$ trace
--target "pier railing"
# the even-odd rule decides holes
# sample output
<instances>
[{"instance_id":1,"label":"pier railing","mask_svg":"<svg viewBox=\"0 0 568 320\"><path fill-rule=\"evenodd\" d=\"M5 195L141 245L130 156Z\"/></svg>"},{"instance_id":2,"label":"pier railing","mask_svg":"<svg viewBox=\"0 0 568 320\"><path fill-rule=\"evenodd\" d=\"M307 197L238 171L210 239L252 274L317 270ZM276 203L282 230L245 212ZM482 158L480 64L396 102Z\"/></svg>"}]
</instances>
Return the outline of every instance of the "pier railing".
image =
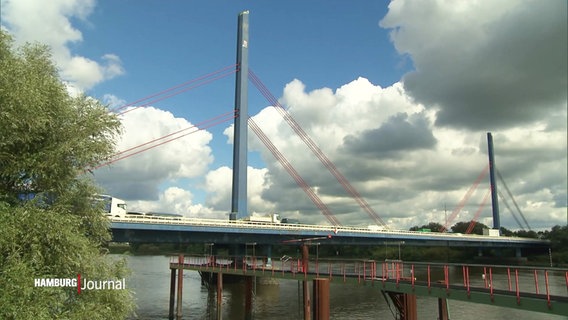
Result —
<instances>
[{"instance_id":1,"label":"pier railing","mask_svg":"<svg viewBox=\"0 0 568 320\"><path fill-rule=\"evenodd\" d=\"M547 304L543 310L558 310L559 306L564 312L568 310L568 269L540 267L465 264L439 263L429 263L394 260L383 261L356 259L314 259L304 260L287 256L275 259L262 256L201 256L185 256L182 263L176 256L170 258L170 268L174 269L181 268L201 271L304 280L319 278L327 278L335 282L381 285L385 288L420 294L420 292L457 297L474 302L485 299L489 303L493 303L496 296L505 297L519 306L537 300Z\"/></svg>"}]
</instances>

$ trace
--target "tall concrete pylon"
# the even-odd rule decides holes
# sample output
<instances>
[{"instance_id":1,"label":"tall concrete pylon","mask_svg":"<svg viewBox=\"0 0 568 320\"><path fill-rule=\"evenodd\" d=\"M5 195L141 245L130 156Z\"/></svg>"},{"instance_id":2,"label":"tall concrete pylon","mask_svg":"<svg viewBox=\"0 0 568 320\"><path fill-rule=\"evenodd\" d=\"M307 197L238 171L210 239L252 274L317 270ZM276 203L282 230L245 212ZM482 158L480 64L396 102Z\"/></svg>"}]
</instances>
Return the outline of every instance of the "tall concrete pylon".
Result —
<instances>
[{"instance_id":1,"label":"tall concrete pylon","mask_svg":"<svg viewBox=\"0 0 568 320\"><path fill-rule=\"evenodd\" d=\"M234 122L234 141L233 164L231 212L229 218L231 220L241 219L248 216L247 195L247 177L248 147L247 143L248 135L248 71L249 21L249 11L242 11L238 17L237 52L237 67L235 93L235 102L236 116Z\"/></svg>"}]
</instances>

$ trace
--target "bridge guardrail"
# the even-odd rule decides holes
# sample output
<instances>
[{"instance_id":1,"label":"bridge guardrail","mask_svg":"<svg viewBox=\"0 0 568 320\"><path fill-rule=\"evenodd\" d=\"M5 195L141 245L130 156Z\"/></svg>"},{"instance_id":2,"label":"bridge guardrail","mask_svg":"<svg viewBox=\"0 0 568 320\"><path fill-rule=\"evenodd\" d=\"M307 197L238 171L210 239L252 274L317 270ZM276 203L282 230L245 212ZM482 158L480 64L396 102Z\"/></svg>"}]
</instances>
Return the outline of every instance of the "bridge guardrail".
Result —
<instances>
[{"instance_id":1,"label":"bridge guardrail","mask_svg":"<svg viewBox=\"0 0 568 320\"><path fill-rule=\"evenodd\" d=\"M536 243L547 243L545 240L510 237L503 237L480 235L469 235L450 233L426 232L403 230L384 229L378 230L353 226L330 226L318 225L296 224L287 224L283 223L279 224L260 222L244 221L238 220L234 221L214 219L179 217L174 218L157 216L134 216L125 218L110 217L111 222L155 224L182 225L212 227L224 227L242 229L260 229L275 230L298 231L321 231L333 236L334 235L350 233L376 235L377 234L409 235L424 236L443 239L468 240L484 240L491 239L496 241L511 242L511 243L532 241Z\"/></svg>"},{"instance_id":2,"label":"bridge guardrail","mask_svg":"<svg viewBox=\"0 0 568 320\"><path fill-rule=\"evenodd\" d=\"M327 277L344 282L348 279L357 279L358 283L367 282L384 283L393 281L397 284L408 283L412 286L426 286L429 290L433 288L444 288L449 293L453 290L465 290L468 296L473 292L485 291L492 301L495 294L507 294L515 296L519 305L524 297L539 298L551 306L552 301L561 301L568 304L568 269L520 266L505 266L470 264L453 264L412 262L397 260L387 260L383 261L367 260L309 259L305 265L300 258L274 260L268 265L268 258L263 256L185 256L181 266L178 257L170 257L170 268L182 267L198 269L215 272L237 272L245 274L250 271L262 271L262 274L271 275L278 273L301 277L309 274L318 277Z\"/></svg>"}]
</instances>

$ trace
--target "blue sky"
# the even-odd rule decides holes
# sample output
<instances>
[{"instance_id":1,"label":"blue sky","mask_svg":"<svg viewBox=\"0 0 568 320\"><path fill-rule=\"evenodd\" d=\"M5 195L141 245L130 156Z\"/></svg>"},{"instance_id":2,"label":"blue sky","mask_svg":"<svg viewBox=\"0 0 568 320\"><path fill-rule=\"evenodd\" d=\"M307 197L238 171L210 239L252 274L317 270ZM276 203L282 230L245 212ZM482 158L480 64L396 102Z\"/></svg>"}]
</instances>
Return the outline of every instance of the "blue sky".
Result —
<instances>
[{"instance_id":1,"label":"blue sky","mask_svg":"<svg viewBox=\"0 0 568 320\"><path fill-rule=\"evenodd\" d=\"M435 0L407 1L191 1L2 0L2 26L12 34L18 44L35 40L51 47L54 62L72 94L83 92L115 107L139 99L235 63L237 17L240 11L250 10L249 66L378 214L392 227L405 229L411 226L443 221L446 214L451 215L487 163L486 132L493 131L497 166L533 229L542 229L567 222L567 58L567 5L566 1L510 0L480 2ZM225 218L230 210L231 144L231 122L227 122L96 170L94 178L107 192L127 200L132 209L178 213L193 217ZM121 116L124 132L116 144L120 151L230 111L234 103L234 75ZM254 87L249 83L249 114L343 225L364 225L373 223ZM249 132L249 213L275 212L308 223L327 223L321 213L253 134ZM472 219L489 187L486 177L453 223ZM502 226L519 229L511 213L502 207ZM478 221L492 225L490 206L484 206Z\"/></svg>"},{"instance_id":2,"label":"blue sky","mask_svg":"<svg viewBox=\"0 0 568 320\"><path fill-rule=\"evenodd\" d=\"M86 22L77 21L82 26L83 42L74 47L78 54L97 57L111 51L121 57L125 71L123 75L90 89L88 93L101 99L109 93L129 102L235 63L237 16L240 11L249 10L250 27L249 66L277 98L281 95L283 87L293 79L302 79L308 90L323 87L335 88L363 76L376 85L387 86L397 82L410 66L409 61L397 53L389 39L387 30L379 27L379 21L386 13L387 1L365 1L355 5L340 1L294 1L285 3L217 1L208 2L184 1L148 1L135 4L129 1L113 2L99 2ZM189 118L193 122L200 122L230 110L234 100L234 75L156 104L159 108L172 112L175 116ZM231 165L224 135L216 134L213 140L219 151L215 159L216 165ZM256 113L269 104L251 84L249 93L251 115ZM220 127L211 130L221 133L224 128ZM252 154L251 161L259 160Z\"/></svg>"}]
</instances>

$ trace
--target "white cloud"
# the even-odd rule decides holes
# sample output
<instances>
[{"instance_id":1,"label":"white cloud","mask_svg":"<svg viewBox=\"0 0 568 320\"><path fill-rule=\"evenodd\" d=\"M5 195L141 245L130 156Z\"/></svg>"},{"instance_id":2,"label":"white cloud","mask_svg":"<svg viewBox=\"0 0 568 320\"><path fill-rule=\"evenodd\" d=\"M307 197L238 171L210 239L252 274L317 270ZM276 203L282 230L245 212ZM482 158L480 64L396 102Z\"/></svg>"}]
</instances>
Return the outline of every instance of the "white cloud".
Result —
<instances>
[{"instance_id":1,"label":"white cloud","mask_svg":"<svg viewBox=\"0 0 568 320\"><path fill-rule=\"evenodd\" d=\"M567 14L568 10L566 1L505 0L501 1L445 1L441 0L419 1L398 0L390 3L388 12L379 25L391 30L391 38L397 50L413 59L415 70L404 76L403 81L408 93L418 101L438 111L436 121L437 125L478 130L499 130L546 119L550 113L555 113L566 109L568 78L567 72L568 38Z\"/></svg>"},{"instance_id":2,"label":"white cloud","mask_svg":"<svg viewBox=\"0 0 568 320\"><path fill-rule=\"evenodd\" d=\"M224 212L225 218L231 210L232 169L225 166L209 171L205 178L205 184L204 188L208 195L205 202L206 206L216 211ZM262 213L273 212L275 208L274 204L262 198L262 193L270 186L270 182L266 180L268 170L264 168L260 169L249 166L247 172L248 185L247 187L249 211Z\"/></svg>"},{"instance_id":3,"label":"white cloud","mask_svg":"<svg viewBox=\"0 0 568 320\"><path fill-rule=\"evenodd\" d=\"M486 132L435 126L436 112L413 102L400 83L383 89L361 78L334 90L324 88L306 92L305 87L298 79L286 85L281 101L309 135L381 217L393 227L404 228L436 221L444 224L444 205L450 215L487 163ZM546 131L547 123L541 122L531 126L516 127L494 133L497 164L514 196L533 227L549 227L553 224L564 223L566 204L558 201L566 198L566 131ZM255 121L310 185L315 188L322 199L343 224L368 224L372 221L293 132L271 106L254 115ZM262 192L262 199L275 205L275 210L308 223L326 223L324 217L260 142L251 134L251 149L260 151L268 169L265 180L271 182ZM488 187L487 176L454 222L472 219ZM502 207L502 225L513 229L518 227L506 209ZM480 221L490 221L490 204L484 208ZM526 191L527 179L534 188Z\"/></svg>"},{"instance_id":4,"label":"white cloud","mask_svg":"<svg viewBox=\"0 0 568 320\"><path fill-rule=\"evenodd\" d=\"M152 212L180 214L187 217L198 218L222 218L222 216L213 212L210 208L206 208L201 204L192 202L194 197L191 191L176 187L170 187L160 193L158 199L153 201L145 200L141 200L131 201L128 203L129 211Z\"/></svg>"},{"instance_id":5,"label":"white cloud","mask_svg":"<svg viewBox=\"0 0 568 320\"><path fill-rule=\"evenodd\" d=\"M204 130L198 131L194 128L166 138L118 156L123 157L130 154L191 132L196 132L124 159L99 169L95 173L98 182L108 189L110 193L128 199L143 199L150 200L157 197L158 186L167 181L188 178L195 178L205 174L213 158L209 144L212 138L212 134ZM151 107L145 107L121 116L124 132L118 144L118 151L124 151L181 130L191 128L193 124L182 118L175 118L171 113Z\"/></svg>"},{"instance_id":6,"label":"white cloud","mask_svg":"<svg viewBox=\"0 0 568 320\"><path fill-rule=\"evenodd\" d=\"M39 42L47 45L51 48L54 60L61 71L61 75L68 84L72 91L84 91L105 80L111 79L124 73L120 59L116 54L106 54L101 57L101 61L96 61L86 57L75 55L70 51L69 46L83 41L82 33L71 24L71 19L76 18L85 21L95 7L95 0L52 0L48 1L36 0L3 0L1 16L3 24L14 36L17 43L32 42Z\"/></svg>"}]
</instances>

